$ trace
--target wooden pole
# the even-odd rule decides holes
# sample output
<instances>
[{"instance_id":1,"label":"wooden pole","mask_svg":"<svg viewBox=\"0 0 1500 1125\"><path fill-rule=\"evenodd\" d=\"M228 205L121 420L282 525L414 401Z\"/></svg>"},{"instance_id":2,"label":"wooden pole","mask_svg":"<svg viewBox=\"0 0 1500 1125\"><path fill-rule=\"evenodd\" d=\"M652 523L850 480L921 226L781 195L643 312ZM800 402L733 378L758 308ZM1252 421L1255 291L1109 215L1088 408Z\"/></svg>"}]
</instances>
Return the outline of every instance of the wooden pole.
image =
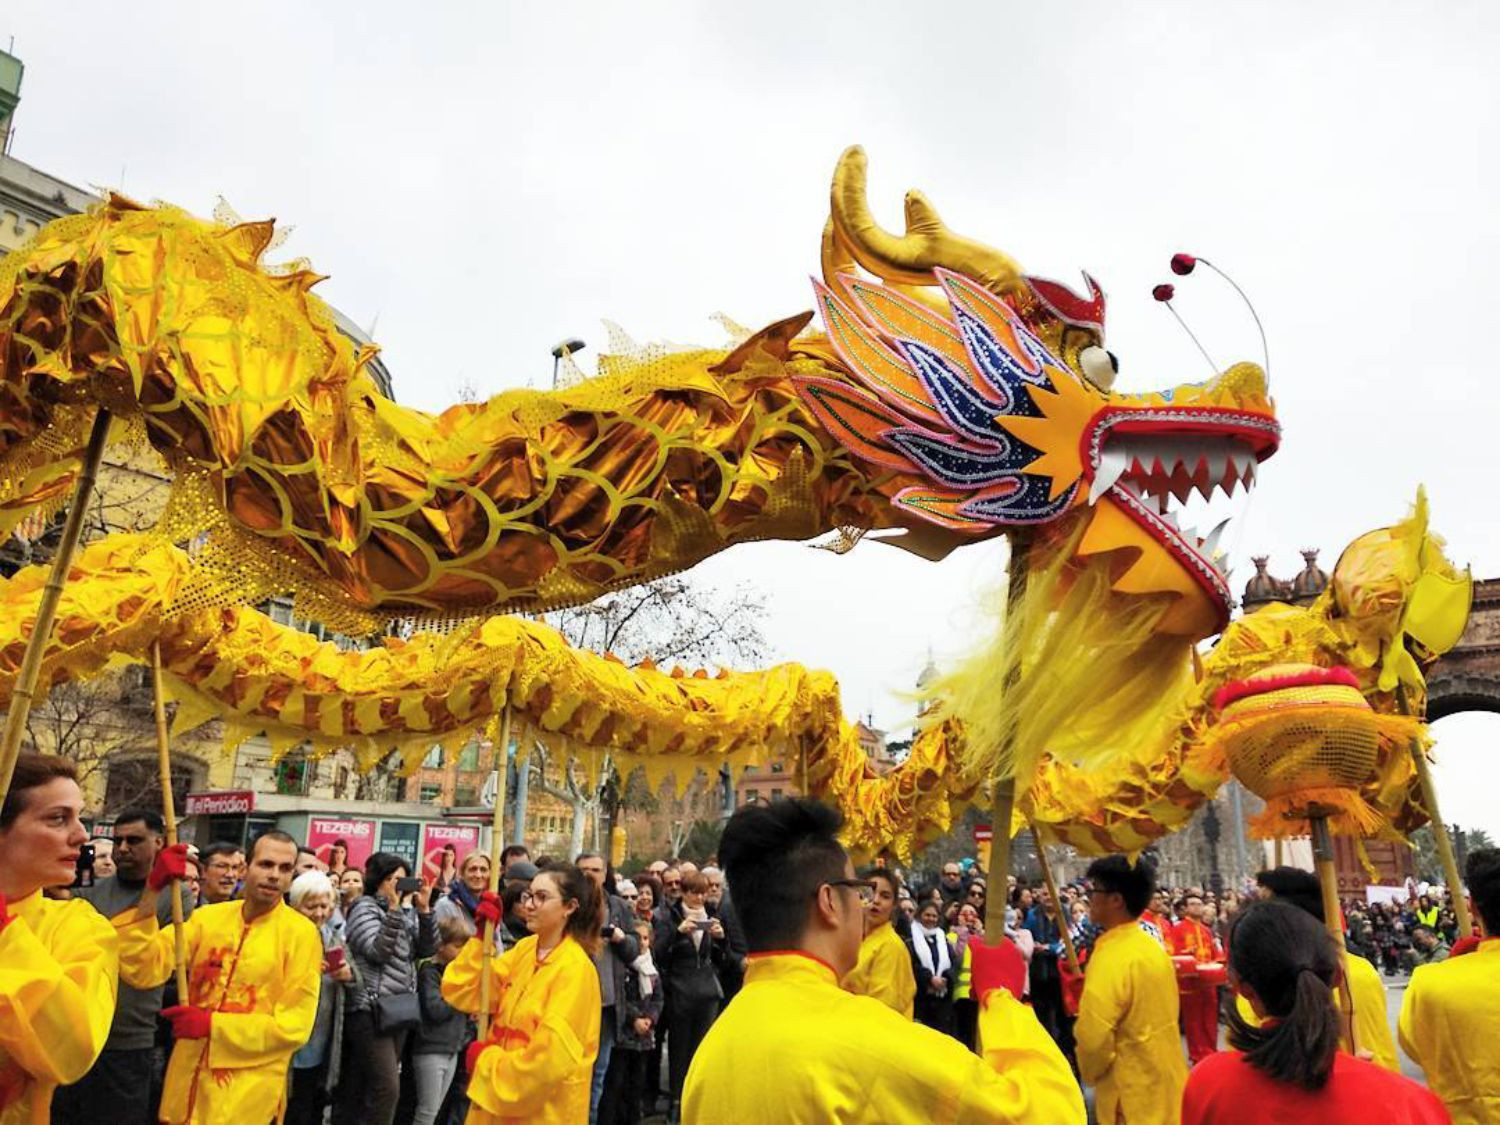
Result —
<instances>
[{"instance_id":1,"label":"wooden pole","mask_svg":"<svg viewBox=\"0 0 1500 1125\"><path fill-rule=\"evenodd\" d=\"M1070 971L1076 975L1080 972L1080 964L1071 935L1068 920L1065 916L1055 880L1042 838L1036 824L1032 822L1031 827L1036 844L1037 853L1043 876L1049 895L1054 907Z\"/></svg>"},{"instance_id":2,"label":"wooden pole","mask_svg":"<svg viewBox=\"0 0 1500 1125\"><path fill-rule=\"evenodd\" d=\"M992 890L986 897L985 932L987 940L992 943L999 941L1004 932L1005 914L1008 898L1008 883L1011 843L1009 830L1013 814L1014 800L1014 780L1006 778L995 781L991 815L992 823L991 863L988 873Z\"/></svg>"},{"instance_id":3,"label":"wooden pole","mask_svg":"<svg viewBox=\"0 0 1500 1125\"><path fill-rule=\"evenodd\" d=\"M1315 865L1321 888L1325 925L1335 941L1340 962L1343 980L1339 993L1343 1034L1348 1044L1349 1054L1357 1054L1358 1049L1354 1027L1354 1015L1342 914L1338 896L1333 848L1326 815L1310 812L1309 819L1311 830Z\"/></svg>"},{"instance_id":4,"label":"wooden pole","mask_svg":"<svg viewBox=\"0 0 1500 1125\"><path fill-rule=\"evenodd\" d=\"M1411 744L1411 753L1417 769L1424 804L1429 815L1432 830L1461 936L1471 936L1475 930L1459 873L1452 843L1439 810L1435 788L1426 755L1419 741L1414 739Z\"/></svg>"},{"instance_id":5,"label":"wooden pole","mask_svg":"<svg viewBox=\"0 0 1500 1125\"><path fill-rule=\"evenodd\" d=\"M82 532L83 524L105 445L111 420L109 412L101 407L96 412L58 548L38 606L36 618L15 683L0 742L0 802L4 799L12 779L40 671L41 660L52 631L57 605Z\"/></svg>"},{"instance_id":6,"label":"wooden pole","mask_svg":"<svg viewBox=\"0 0 1500 1125\"><path fill-rule=\"evenodd\" d=\"M512 721L512 707L507 703L502 712L501 730L495 753L497 780L491 839L491 866L489 889L492 893L498 892L501 882L500 855L504 848L503 819L507 785L508 756ZM480 1010L478 1014L478 1036L481 1043L487 1039L491 1016L491 982L495 927L494 922L486 922L483 931L483 969L480 980Z\"/></svg>"},{"instance_id":7,"label":"wooden pole","mask_svg":"<svg viewBox=\"0 0 1500 1125\"><path fill-rule=\"evenodd\" d=\"M171 773L169 736L165 708L160 647L160 640L153 640L151 648L151 666L164 826L167 845L172 846L178 844L178 829ZM174 937L176 964L176 982L181 1003L189 1003L184 926L184 910L181 881L173 880L168 888Z\"/></svg>"},{"instance_id":8,"label":"wooden pole","mask_svg":"<svg viewBox=\"0 0 1500 1125\"><path fill-rule=\"evenodd\" d=\"M1284 865L1284 839L1278 836L1273 840L1273 867L1279 867Z\"/></svg>"},{"instance_id":9,"label":"wooden pole","mask_svg":"<svg viewBox=\"0 0 1500 1125\"><path fill-rule=\"evenodd\" d=\"M1013 777L995 778L991 814L992 845L989 875L991 887L999 890L986 896L985 932L990 941L998 941L1004 930L1005 909L1008 903L1008 880L1011 850L1011 827L1014 807L1015 781ZM1012 530L1010 540L1006 616L1001 628L1009 630L1011 616L1017 609L1025 588L1025 577L1030 545L1023 531ZM1010 695L1020 678L1021 652L1016 652L1005 678L1004 691ZM1002 760L1008 756L1009 746L1001 746L999 756Z\"/></svg>"}]
</instances>

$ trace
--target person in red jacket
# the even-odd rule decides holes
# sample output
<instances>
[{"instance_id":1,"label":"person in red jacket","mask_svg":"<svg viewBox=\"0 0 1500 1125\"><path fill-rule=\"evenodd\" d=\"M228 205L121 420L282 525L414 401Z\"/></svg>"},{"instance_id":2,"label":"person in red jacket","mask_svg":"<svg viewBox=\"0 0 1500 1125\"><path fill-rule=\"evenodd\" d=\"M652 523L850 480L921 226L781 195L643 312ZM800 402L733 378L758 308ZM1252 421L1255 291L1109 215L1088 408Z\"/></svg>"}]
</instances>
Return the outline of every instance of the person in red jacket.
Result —
<instances>
[{"instance_id":1,"label":"person in red jacket","mask_svg":"<svg viewBox=\"0 0 1500 1125\"><path fill-rule=\"evenodd\" d=\"M1177 958L1192 958L1191 966L1182 961L1178 972L1181 1018L1190 1064L1194 1066L1218 1049L1218 988L1212 978L1199 975L1197 965L1222 961L1222 953L1212 933L1202 921L1204 906L1202 896L1190 890L1178 903L1179 920L1170 927L1170 952Z\"/></svg>"},{"instance_id":2,"label":"person in red jacket","mask_svg":"<svg viewBox=\"0 0 1500 1125\"><path fill-rule=\"evenodd\" d=\"M1211 1055L1191 1071L1183 1096L1182 1125L1274 1125L1281 1122L1317 1122L1321 1125L1356 1125L1378 1120L1384 1125L1440 1125L1451 1120L1440 1099L1419 1084L1339 1050L1340 1023L1332 992L1340 973L1338 953L1327 930L1307 913L1283 901L1256 902L1237 917L1229 937L1228 981L1265 1023L1255 1028L1230 1009L1228 1042L1240 1053L1222 1052Z\"/></svg>"}]
</instances>

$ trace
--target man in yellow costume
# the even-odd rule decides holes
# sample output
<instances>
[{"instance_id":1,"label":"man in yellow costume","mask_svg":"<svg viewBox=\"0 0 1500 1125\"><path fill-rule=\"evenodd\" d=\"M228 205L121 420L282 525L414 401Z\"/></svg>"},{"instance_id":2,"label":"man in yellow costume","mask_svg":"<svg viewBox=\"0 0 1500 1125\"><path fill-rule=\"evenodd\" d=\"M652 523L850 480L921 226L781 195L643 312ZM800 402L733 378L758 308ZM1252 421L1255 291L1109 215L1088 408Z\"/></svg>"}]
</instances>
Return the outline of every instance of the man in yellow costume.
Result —
<instances>
[{"instance_id":1,"label":"man in yellow costume","mask_svg":"<svg viewBox=\"0 0 1500 1125\"><path fill-rule=\"evenodd\" d=\"M1416 967L1406 991L1399 1020L1400 1043L1408 1055L1423 1067L1429 1087L1442 1099L1456 1125L1500 1122L1500 848L1483 848L1470 852L1464 873L1482 937L1476 949L1442 962Z\"/></svg>"},{"instance_id":2,"label":"man in yellow costume","mask_svg":"<svg viewBox=\"0 0 1500 1125\"><path fill-rule=\"evenodd\" d=\"M843 987L854 994L873 997L909 1020L913 1019L916 986L909 948L892 926L891 919L899 890L894 875L883 867L866 872L874 887L874 893L864 919L864 937L860 944L857 963L843 980Z\"/></svg>"},{"instance_id":3,"label":"man in yellow costume","mask_svg":"<svg viewBox=\"0 0 1500 1125\"><path fill-rule=\"evenodd\" d=\"M290 1058L310 1037L317 1009L323 951L318 928L282 900L294 873L299 848L290 836L274 830L257 838L249 856L242 899L201 906L185 923L188 993L186 1001L161 1013L172 1022L176 1043L168 1065L159 1116L162 1122L214 1125L282 1120ZM121 939L121 979L137 988L163 983L175 968L173 933L158 926L155 890L149 883L134 917L123 915L114 920Z\"/></svg>"},{"instance_id":4,"label":"man in yellow costume","mask_svg":"<svg viewBox=\"0 0 1500 1125\"><path fill-rule=\"evenodd\" d=\"M1344 960L1350 988L1355 1044L1353 1049L1345 1042L1344 1047L1395 1073L1400 1073L1398 1053L1387 1015L1385 986L1378 971L1369 960L1349 952ZM1284 866L1258 873L1256 879L1261 899L1280 899L1297 906L1321 921L1325 921L1320 882L1314 874L1297 868ZM1236 1010L1252 1027L1260 1022L1244 996L1236 996ZM1334 989L1335 1000L1341 1006L1341 989Z\"/></svg>"},{"instance_id":5,"label":"man in yellow costume","mask_svg":"<svg viewBox=\"0 0 1500 1125\"><path fill-rule=\"evenodd\" d=\"M718 848L750 947L744 987L711 1028L694 1057L684 1090L684 1125L741 1125L745 1122L1043 1122L1054 1125L1085 1122L1081 1093L1062 1054L1028 1009L1017 998L1025 972L1020 958L975 958L974 989L979 999L982 1059L948 1036L911 1022L879 1001L842 990L838 983L857 964L872 883L855 878L848 856L836 839L840 816L812 799L793 799L743 807L728 822Z\"/></svg>"},{"instance_id":6,"label":"man in yellow costume","mask_svg":"<svg viewBox=\"0 0 1500 1125\"><path fill-rule=\"evenodd\" d=\"M1162 946L1137 923L1151 901L1155 872L1144 860L1133 864L1118 854L1096 860L1088 867L1090 918L1101 930L1087 966L1075 1029L1077 1059L1081 1078L1095 1087L1096 1114L1100 1125L1175 1125L1180 1121L1182 1092L1188 1075L1178 1029L1179 1005L1177 978L1172 961Z\"/></svg>"},{"instance_id":7,"label":"man in yellow costume","mask_svg":"<svg viewBox=\"0 0 1500 1125\"><path fill-rule=\"evenodd\" d=\"M57 901L43 897L42 889L72 884L77 860L88 835L80 819L83 802L72 763L59 757L21 753L0 813L0 1125L47 1125L54 1088L77 1081L90 1070L105 1044L115 1013L118 943L109 922L83 901Z\"/></svg>"}]
</instances>

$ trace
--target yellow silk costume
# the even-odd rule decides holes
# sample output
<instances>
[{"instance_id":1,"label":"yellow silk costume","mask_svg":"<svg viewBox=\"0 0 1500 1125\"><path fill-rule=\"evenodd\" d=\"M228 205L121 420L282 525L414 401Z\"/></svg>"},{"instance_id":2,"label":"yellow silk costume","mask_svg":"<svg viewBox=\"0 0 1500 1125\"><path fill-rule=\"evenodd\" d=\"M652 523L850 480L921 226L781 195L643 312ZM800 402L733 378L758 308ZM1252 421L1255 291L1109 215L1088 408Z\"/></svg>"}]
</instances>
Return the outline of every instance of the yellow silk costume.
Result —
<instances>
[{"instance_id":1,"label":"yellow silk costume","mask_svg":"<svg viewBox=\"0 0 1500 1125\"><path fill-rule=\"evenodd\" d=\"M104 1046L114 1016L117 984L117 940L108 922L84 902L46 900L39 891L7 905L12 920L0 933L0 1125L47 1125L54 1088L77 1081L90 1070Z\"/></svg>"},{"instance_id":2,"label":"yellow silk costume","mask_svg":"<svg viewBox=\"0 0 1500 1125\"><path fill-rule=\"evenodd\" d=\"M1472 953L1415 968L1405 994L1398 1025L1401 1046L1424 1070L1429 1087L1441 1098L1456 1125L1475 1125L1500 1121L1500 939L1488 938Z\"/></svg>"},{"instance_id":3,"label":"yellow silk costume","mask_svg":"<svg viewBox=\"0 0 1500 1125\"><path fill-rule=\"evenodd\" d=\"M1385 987L1378 971L1367 959L1351 953L1347 959L1352 992L1356 1045L1359 1050L1372 1052L1373 1063L1398 1074L1400 1067L1396 1045L1387 1016ZM1236 1010L1247 1023L1257 1027L1262 1023L1244 997L1236 995ZM1335 1006L1341 1005L1341 993L1334 989ZM1349 1046L1346 1041L1343 1047L1348 1050Z\"/></svg>"},{"instance_id":4,"label":"yellow silk costume","mask_svg":"<svg viewBox=\"0 0 1500 1125\"><path fill-rule=\"evenodd\" d=\"M499 1047L481 1052L467 1088L471 1106L466 1121L471 1125L500 1125L506 1123L541 1125L583 1125L588 1120L592 1069L598 1053L602 1001L597 970L587 952L572 937L565 937L543 961L537 961L537 936L530 935L500 957L489 961L492 968L491 1001L493 1012L489 1041ZM442 975L443 999L459 1010L477 1013L480 1006L480 982L485 960L482 940L471 939Z\"/></svg>"},{"instance_id":5,"label":"yellow silk costume","mask_svg":"<svg viewBox=\"0 0 1500 1125\"><path fill-rule=\"evenodd\" d=\"M856 965L844 978L843 987L851 993L876 999L907 1019L913 1019L916 987L909 949L889 921L864 936Z\"/></svg>"},{"instance_id":6,"label":"yellow silk costume","mask_svg":"<svg viewBox=\"0 0 1500 1125\"><path fill-rule=\"evenodd\" d=\"M1098 938L1087 968L1075 1033L1079 1070L1084 1081L1096 1086L1096 1109L1100 1125L1174 1125L1180 1120L1182 1094L1188 1072L1178 1030L1179 1000L1176 976L1171 960L1161 946L1134 922L1113 927Z\"/></svg>"},{"instance_id":7,"label":"yellow silk costume","mask_svg":"<svg viewBox=\"0 0 1500 1125\"><path fill-rule=\"evenodd\" d=\"M951 1037L902 1018L880 1002L843 991L833 969L810 955L789 952L750 955L744 987L708 1032L694 1056L684 1091L683 1118L686 1125L738 1125L759 1120L787 1125L870 1122L1041 1122L1058 1125L1085 1121L1081 1094L1064 1057L1028 1009L1003 991L991 993L979 1016L981 1039L987 1046L982 1060Z\"/></svg>"},{"instance_id":8,"label":"yellow silk costume","mask_svg":"<svg viewBox=\"0 0 1500 1125\"><path fill-rule=\"evenodd\" d=\"M280 1121L284 1112L288 1066L293 1053L307 1042L313 1030L321 981L322 943L316 926L284 903L246 924L243 902L232 901L198 907L184 924L189 996L184 1002L213 1012L209 1039L177 1041L167 1068L160 1112L162 1122L211 1124ZM160 928L154 913L143 918L126 913L116 917L115 926L121 938L121 976L132 987L152 987L165 981L175 967L173 930Z\"/></svg>"}]
</instances>

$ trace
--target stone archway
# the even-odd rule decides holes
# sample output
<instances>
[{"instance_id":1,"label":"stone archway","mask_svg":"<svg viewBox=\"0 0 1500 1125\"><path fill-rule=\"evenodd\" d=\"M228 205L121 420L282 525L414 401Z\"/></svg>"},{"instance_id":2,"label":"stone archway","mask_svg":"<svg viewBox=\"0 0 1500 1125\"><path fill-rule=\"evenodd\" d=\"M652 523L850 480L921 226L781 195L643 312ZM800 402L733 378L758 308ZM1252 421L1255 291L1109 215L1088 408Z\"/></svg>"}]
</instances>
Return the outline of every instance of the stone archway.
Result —
<instances>
[{"instance_id":1,"label":"stone archway","mask_svg":"<svg viewBox=\"0 0 1500 1125\"><path fill-rule=\"evenodd\" d=\"M1433 721L1452 714L1467 711L1500 712L1500 578L1477 581L1474 586L1474 598L1469 622L1458 644L1428 672L1428 718Z\"/></svg>"}]
</instances>

